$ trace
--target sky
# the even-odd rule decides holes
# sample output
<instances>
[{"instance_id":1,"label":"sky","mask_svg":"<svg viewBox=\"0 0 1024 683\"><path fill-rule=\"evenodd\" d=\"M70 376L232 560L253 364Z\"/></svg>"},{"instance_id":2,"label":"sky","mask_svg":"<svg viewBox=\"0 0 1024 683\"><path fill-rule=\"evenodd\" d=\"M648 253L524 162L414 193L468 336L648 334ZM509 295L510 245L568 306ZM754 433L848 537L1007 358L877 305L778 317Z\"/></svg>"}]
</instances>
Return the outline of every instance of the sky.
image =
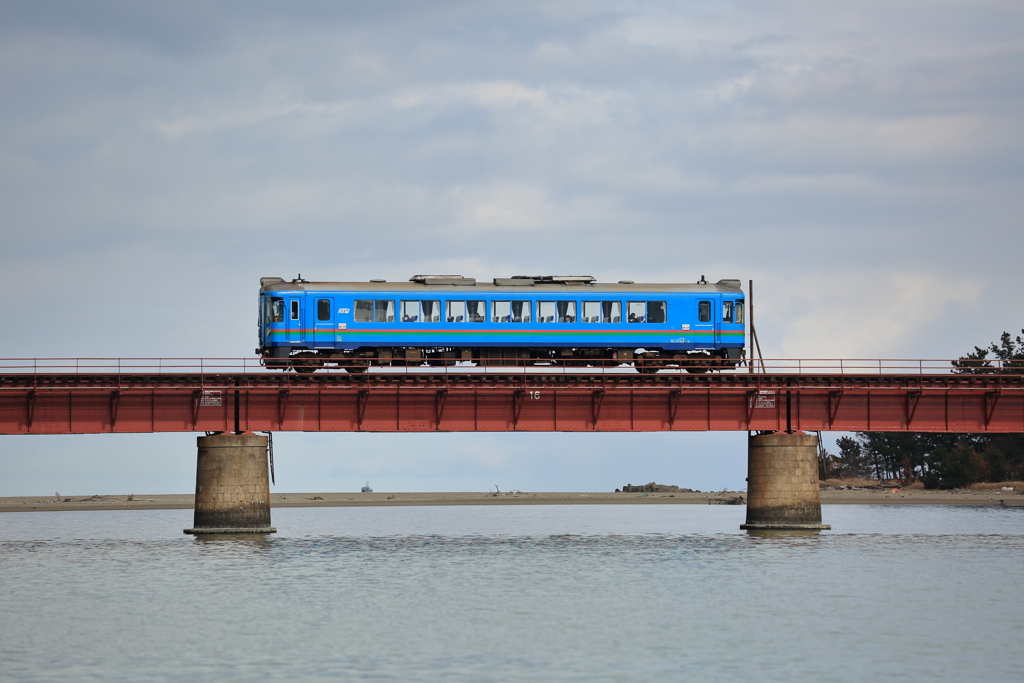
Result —
<instances>
[{"instance_id":1,"label":"sky","mask_svg":"<svg viewBox=\"0 0 1024 683\"><path fill-rule=\"evenodd\" d=\"M520 274L587 274L601 281L678 282L732 278L754 281L758 337L768 358L954 358L1023 326L1024 4L1006 1L809 2L422 2L5 0L0 8L0 264L14 295L0 299L2 357L251 357L256 344L256 301L260 277L403 281L418 273L456 273L483 280ZM275 438L278 491L357 490L367 479L376 490L604 490L653 480L706 490L744 486L746 434L518 435L280 434ZM194 434L4 437L0 441L0 495L188 492L194 488Z\"/></svg>"}]
</instances>

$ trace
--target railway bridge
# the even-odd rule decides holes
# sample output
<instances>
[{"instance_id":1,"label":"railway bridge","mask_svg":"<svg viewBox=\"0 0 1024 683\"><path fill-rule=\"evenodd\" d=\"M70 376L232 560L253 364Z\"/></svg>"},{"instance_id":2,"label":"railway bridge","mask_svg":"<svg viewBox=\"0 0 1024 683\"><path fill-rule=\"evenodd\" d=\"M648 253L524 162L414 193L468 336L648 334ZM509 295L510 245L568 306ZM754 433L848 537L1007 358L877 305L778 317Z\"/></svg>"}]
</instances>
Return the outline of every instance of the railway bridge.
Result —
<instances>
[{"instance_id":1,"label":"railway bridge","mask_svg":"<svg viewBox=\"0 0 1024 683\"><path fill-rule=\"evenodd\" d=\"M1013 368L979 368L980 374L952 374L949 360L765 360L757 366L692 374L678 368L645 375L617 364L594 367L481 365L378 367L361 374L337 370L306 374L266 370L254 359L0 359L0 434L65 434L151 432L205 432L199 443L195 532L270 530L267 437L253 432L296 431L443 432L588 431L748 431L748 528L826 528L821 524L814 431L1024 432L1024 374Z\"/></svg>"}]
</instances>

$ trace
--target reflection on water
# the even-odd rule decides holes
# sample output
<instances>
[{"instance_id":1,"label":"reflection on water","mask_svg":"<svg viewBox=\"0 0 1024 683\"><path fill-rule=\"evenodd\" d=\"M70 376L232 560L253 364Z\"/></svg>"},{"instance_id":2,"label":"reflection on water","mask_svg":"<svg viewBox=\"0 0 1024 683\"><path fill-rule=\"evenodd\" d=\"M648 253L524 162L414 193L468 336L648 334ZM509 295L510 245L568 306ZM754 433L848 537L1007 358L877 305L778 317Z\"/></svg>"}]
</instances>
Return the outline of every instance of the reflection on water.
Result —
<instances>
[{"instance_id":1,"label":"reflection on water","mask_svg":"<svg viewBox=\"0 0 1024 683\"><path fill-rule=\"evenodd\" d=\"M0 514L0 611L4 616L0 666L12 680L305 680L334 679L494 681L525 680L756 679L760 680L1017 679L1023 660L1018 647L1024 628L1020 592L1024 521L1020 508L986 508L829 506L824 510L833 532L739 532L744 509L721 506L485 506L443 508L327 508L274 510L278 535L189 537L180 533L192 511L33 513Z\"/></svg>"}]
</instances>

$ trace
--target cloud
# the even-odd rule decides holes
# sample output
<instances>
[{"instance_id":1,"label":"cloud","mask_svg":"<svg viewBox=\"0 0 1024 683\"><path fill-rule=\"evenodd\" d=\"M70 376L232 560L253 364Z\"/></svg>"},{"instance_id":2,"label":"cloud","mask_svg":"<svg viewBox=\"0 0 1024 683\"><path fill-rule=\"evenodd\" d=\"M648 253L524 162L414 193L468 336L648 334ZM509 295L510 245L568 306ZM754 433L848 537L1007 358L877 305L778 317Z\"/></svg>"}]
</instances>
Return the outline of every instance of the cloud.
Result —
<instances>
[{"instance_id":1,"label":"cloud","mask_svg":"<svg viewBox=\"0 0 1024 683\"><path fill-rule=\"evenodd\" d=\"M783 289L778 282L774 283L775 290L782 289L782 296L764 307L774 319L784 321L780 343L772 346L780 352L779 358L889 358L911 354L915 337L946 316L952 307L976 305L985 287L978 278L922 272L897 272L861 269L838 272L820 271L804 274L785 282Z\"/></svg>"},{"instance_id":2,"label":"cloud","mask_svg":"<svg viewBox=\"0 0 1024 683\"><path fill-rule=\"evenodd\" d=\"M866 2L839 6L801 2L704 4L652 3L239 3L232 0L155 6L114 1L0 4L0 261L13 284L0 305L5 355L249 355L256 282L264 275L403 280L416 272L458 272L480 278L535 272L592 274L603 280L691 282L703 274L758 282L758 324L768 353L805 356L957 355L1017 327L1024 281L1018 261L1024 243L1023 138L1024 8L1011 1ZM413 459L409 471L429 474L427 460ZM130 332L110 334L130 318ZM389 444L380 458L399 457Z\"/></svg>"}]
</instances>

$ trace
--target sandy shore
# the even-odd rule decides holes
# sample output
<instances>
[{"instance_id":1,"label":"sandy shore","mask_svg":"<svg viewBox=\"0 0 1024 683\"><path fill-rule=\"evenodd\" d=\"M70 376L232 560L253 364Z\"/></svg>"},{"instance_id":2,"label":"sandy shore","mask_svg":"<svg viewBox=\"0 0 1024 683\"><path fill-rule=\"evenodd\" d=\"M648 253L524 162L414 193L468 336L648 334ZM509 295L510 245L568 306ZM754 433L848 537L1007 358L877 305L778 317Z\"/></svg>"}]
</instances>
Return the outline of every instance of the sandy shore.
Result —
<instances>
[{"instance_id":1,"label":"sandy shore","mask_svg":"<svg viewBox=\"0 0 1024 683\"><path fill-rule=\"evenodd\" d=\"M483 492L418 493L275 493L270 496L272 508L297 507L337 507L435 505L524 505L600 504L739 504L738 499L746 495L742 492L681 493L619 493L585 492L504 493L498 494ZM1004 491L996 489L988 490L928 491L920 488L892 489L851 489L837 490L826 487L821 492L822 504L876 504L991 505L1024 506L1024 490ZM195 497L191 494L158 494L154 495L108 495L48 497L37 496L0 498L0 512L78 510L153 509L193 509Z\"/></svg>"}]
</instances>

